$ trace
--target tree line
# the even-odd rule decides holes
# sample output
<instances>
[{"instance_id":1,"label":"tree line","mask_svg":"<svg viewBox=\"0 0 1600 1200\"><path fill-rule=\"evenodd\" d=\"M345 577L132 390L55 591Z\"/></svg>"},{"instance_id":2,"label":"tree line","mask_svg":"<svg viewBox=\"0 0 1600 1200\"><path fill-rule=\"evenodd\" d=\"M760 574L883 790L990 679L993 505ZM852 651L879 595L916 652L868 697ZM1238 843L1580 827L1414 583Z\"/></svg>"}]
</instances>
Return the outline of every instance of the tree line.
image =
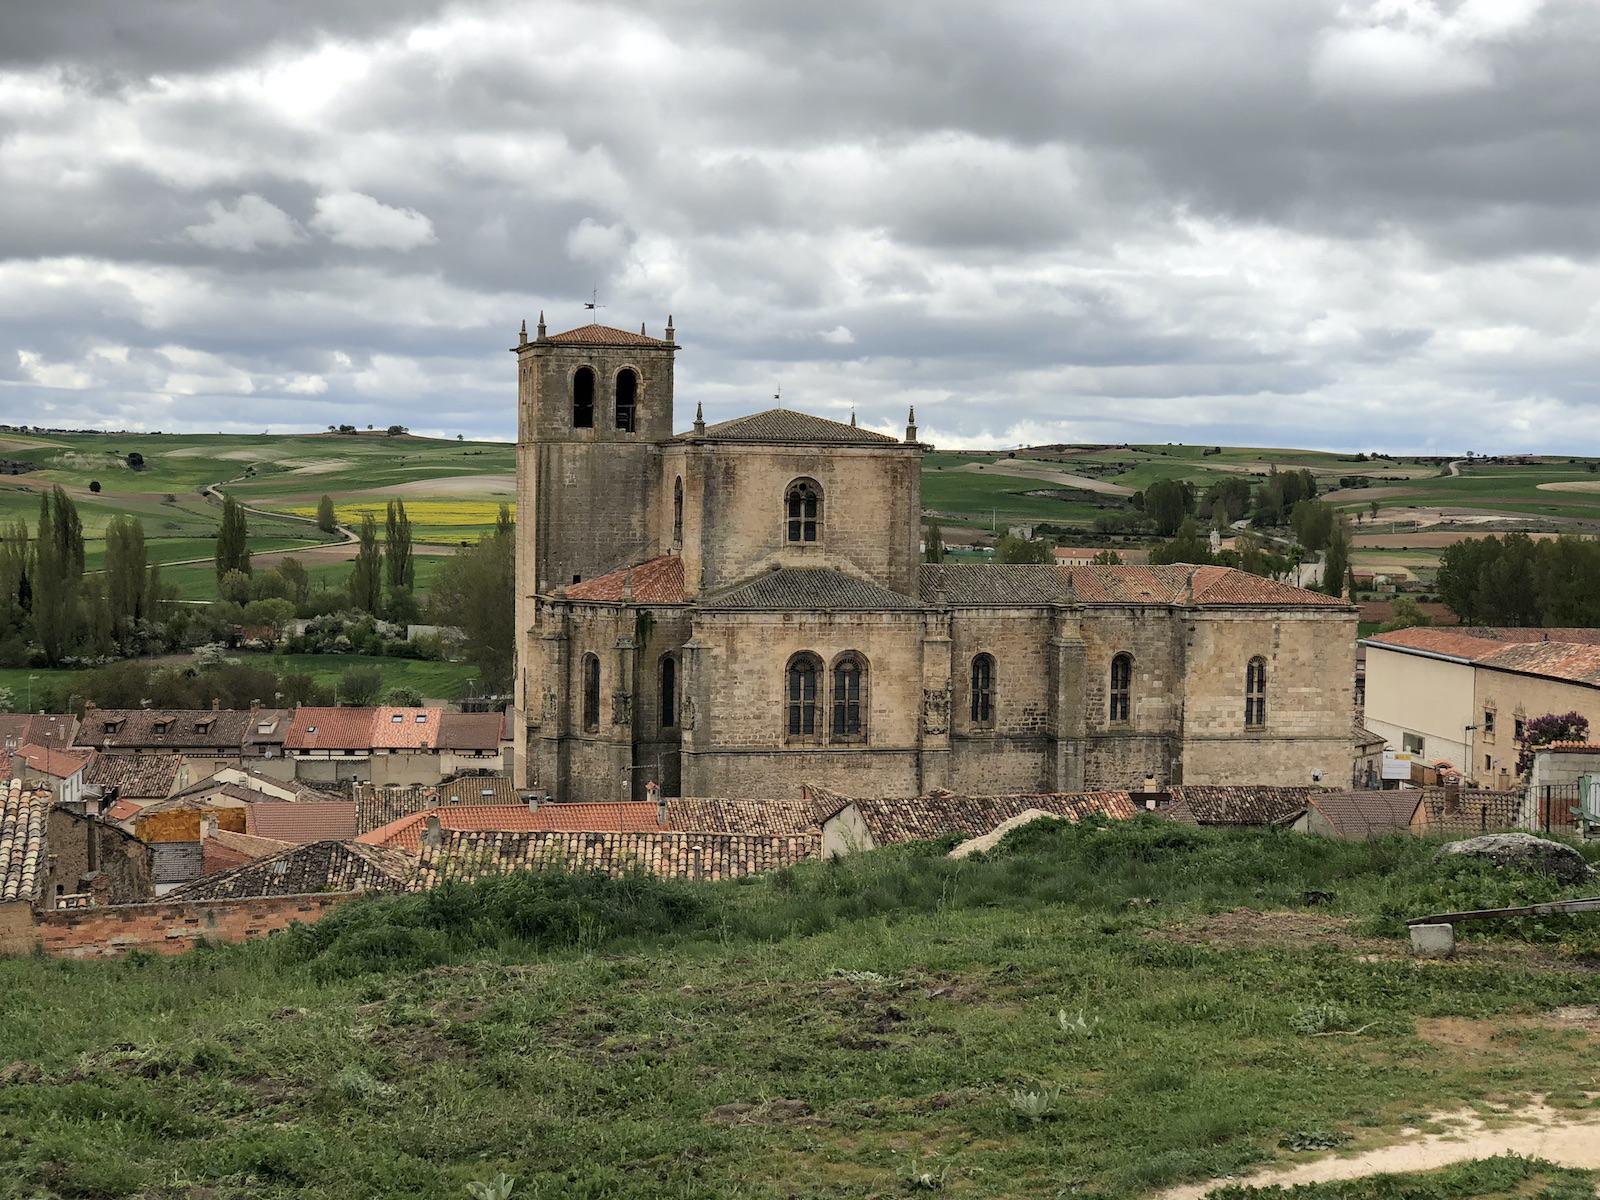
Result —
<instances>
[{"instance_id":1,"label":"tree line","mask_svg":"<svg viewBox=\"0 0 1600 1200\"><path fill-rule=\"evenodd\" d=\"M141 654L163 642L161 625L170 612L177 590L163 583L159 564L150 563L141 522L118 514L107 527L103 571L88 574L82 521L74 502L59 485L41 493L38 523L32 532L20 519L0 528L0 667L23 667L37 660L52 667L76 658L105 658Z\"/></svg>"},{"instance_id":2,"label":"tree line","mask_svg":"<svg viewBox=\"0 0 1600 1200\"><path fill-rule=\"evenodd\" d=\"M1600 626L1600 541L1570 534L1537 541L1522 532L1459 541L1441 551L1436 587L1441 600L1465 624L1572 628Z\"/></svg>"}]
</instances>

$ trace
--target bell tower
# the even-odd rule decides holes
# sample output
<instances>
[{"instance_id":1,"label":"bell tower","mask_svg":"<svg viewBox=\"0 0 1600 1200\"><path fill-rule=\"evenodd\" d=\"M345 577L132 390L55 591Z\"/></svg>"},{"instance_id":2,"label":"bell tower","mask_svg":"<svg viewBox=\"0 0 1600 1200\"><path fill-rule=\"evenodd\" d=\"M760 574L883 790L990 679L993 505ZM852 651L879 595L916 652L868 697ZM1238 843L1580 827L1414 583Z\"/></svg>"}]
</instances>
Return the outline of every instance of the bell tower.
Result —
<instances>
[{"instance_id":1,"label":"bell tower","mask_svg":"<svg viewBox=\"0 0 1600 1200\"><path fill-rule=\"evenodd\" d=\"M670 317L662 339L595 324L548 336L542 312L532 339L524 326L514 352L518 361L518 602L640 560L651 551L650 508L657 491L658 444L672 437L674 332Z\"/></svg>"}]
</instances>

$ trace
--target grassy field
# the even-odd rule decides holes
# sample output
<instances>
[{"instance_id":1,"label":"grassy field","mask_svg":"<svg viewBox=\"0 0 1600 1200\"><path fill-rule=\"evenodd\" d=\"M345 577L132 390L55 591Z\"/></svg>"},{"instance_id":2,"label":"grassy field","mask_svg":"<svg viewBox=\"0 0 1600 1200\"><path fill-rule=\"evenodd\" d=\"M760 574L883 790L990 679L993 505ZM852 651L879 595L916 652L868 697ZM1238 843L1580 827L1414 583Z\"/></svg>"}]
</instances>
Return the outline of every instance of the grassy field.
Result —
<instances>
[{"instance_id":1,"label":"grassy field","mask_svg":"<svg viewBox=\"0 0 1600 1200\"><path fill-rule=\"evenodd\" d=\"M1473 1109L1510 1125L1533 1094L1577 1118L1592 1107L1600 1040L1564 1006L1593 1004L1594 930L1577 924L1482 932L1453 963L1416 963L1395 939L1402 914L1555 895L1554 885L1459 861L1435 867L1425 840L1345 844L1281 833L1207 833L1148 818L1114 828L1033 827L986 857L957 863L914 846L805 866L746 884L700 885L529 874L392 901L357 901L316 926L253 945L110 963L0 962L0 1044L25 1067L0 1094L0 1196L465 1197L468 1182L515 1176L515 1197L883 1197L932 1190L982 1197L1135 1197L1170 1184L1389 1142ZM1592 1197L1594 1176L1511 1158L1406 1180L1357 1181L1296 1194L1304 1200L1441 1200ZM1333 893L1333 908L1301 906L1310 890Z\"/></svg>"},{"instance_id":2,"label":"grassy field","mask_svg":"<svg viewBox=\"0 0 1600 1200\"><path fill-rule=\"evenodd\" d=\"M384 673L384 690L400 686L414 688L429 698L452 699L460 693L467 682L477 678L477 668L467 663L426 661L355 655L287 655L259 656L260 663L281 671L286 669L312 674L318 684L331 687L343 671L358 665L378 665ZM244 663L255 664L258 656L243 655Z\"/></svg>"}]
</instances>

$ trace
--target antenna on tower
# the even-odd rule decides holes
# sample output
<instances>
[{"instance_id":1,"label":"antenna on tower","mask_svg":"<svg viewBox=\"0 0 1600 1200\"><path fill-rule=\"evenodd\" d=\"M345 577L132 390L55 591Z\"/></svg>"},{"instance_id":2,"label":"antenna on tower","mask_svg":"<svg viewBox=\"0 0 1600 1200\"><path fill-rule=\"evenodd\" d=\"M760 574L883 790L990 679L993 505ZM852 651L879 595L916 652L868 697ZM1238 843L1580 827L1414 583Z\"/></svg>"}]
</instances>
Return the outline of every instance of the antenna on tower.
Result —
<instances>
[{"instance_id":1,"label":"antenna on tower","mask_svg":"<svg viewBox=\"0 0 1600 1200\"><path fill-rule=\"evenodd\" d=\"M597 318L596 310L605 307L597 304L597 288L592 290L592 297L590 302L584 302L584 308L591 311L591 324L597 323Z\"/></svg>"}]
</instances>

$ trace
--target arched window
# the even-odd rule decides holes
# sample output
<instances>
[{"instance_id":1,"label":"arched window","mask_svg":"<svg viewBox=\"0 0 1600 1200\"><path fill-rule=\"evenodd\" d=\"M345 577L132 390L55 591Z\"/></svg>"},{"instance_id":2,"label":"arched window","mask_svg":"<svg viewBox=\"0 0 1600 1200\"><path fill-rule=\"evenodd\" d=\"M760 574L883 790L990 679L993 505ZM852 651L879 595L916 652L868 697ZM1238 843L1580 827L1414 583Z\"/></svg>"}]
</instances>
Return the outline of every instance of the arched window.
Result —
<instances>
[{"instance_id":1,"label":"arched window","mask_svg":"<svg viewBox=\"0 0 1600 1200\"><path fill-rule=\"evenodd\" d=\"M575 373L573 381L573 428L594 428L595 373L588 367L580 367Z\"/></svg>"},{"instance_id":2,"label":"arched window","mask_svg":"<svg viewBox=\"0 0 1600 1200\"><path fill-rule=\"evenodd\" d=\"M819 678L821 674L821 664L814 656L802 654L791 659L787 669L786 689L787 703L787 735L791 738L815 738L820 732L817 718Z\"/></svg>"},{"instance_id":3,"label":"arched window","mask_svg":"<svg viewBox=\"0 0 1600 1200\"><path fill-rule=\"evenodd\" d=\"M1132 671L1133 665L1131 656L1126 653L1119 653L1111 660L1110 685L1109 720L1113 722L1126 722L1130 720Z\"/></svg>"},{"instance_id":4,"label":"arched window","mask_svg":"<svg viewBox=\"0 0 1600 1200\"><path fill-rule=\"evenodd\" d=\"M1263 657L1254 657L1247 665L1245 711L1245 723L1248 728L1260 728L1265 726L1266 702L1266 665Z\"/></svg>"},{"instance_id":5,"label":"arched window","mask_svg":"<svg viewBox=\"0 0 1600 1200\"><path fill-rule=\"evenodd\" d=\"M659 702L660 724L663 729L676 728L678 707L677 700L676 659L670 655L662 655L659 665Z\"/></svg>"},{"instance_id":6,"label":"arched window","mask_svg":"<svg viewBox=\"0 0 1600 1200\"><path fill-rule=\"evenodd\" d=\"M673 543L681 545L683 538L683 485L681 477L675 478L673 504Z\"/></svg>"},{"instance_id":7,"label":"arched window","mask_svg":"<svg viewBox=\"0 0 1600 1200\"><path fill-rule=\"evenodd\" d=\"M979 726L991 726L994 720L993 692L995 663L989 654L979 654L972 659L971 670L970 714L972 723Z\"/></svg>"},{"instance_id":8,"label":"arched window","mask_svg":"<svg viewBox=\"0 0 1600 1200\"><path fill-rule=\"evenodd\" d=\"M865 699L866 668L864 662L854 655L847 655L838 660L833 667L833 682L831 735L834 740L862 739L866 736Z\"/></svg>"},{"instance_id":9,"label":"arched window","mask_svg":"<svg viewBox=\"0 0 1600 1200\"><path fill-rule=\"evenodd\" d=\"M791 483L787 493L786 504L787 542L792 543L813 543L818 542L822 517L820 488L814 481L802 479Z\"/></svg>"},{"instance_id":10,"label":"arched window","mask_svg":"<svg viewBox=\"0 0 1600 1200\"><path fill-rule=\"evenodd\" d=\"M582 675L583 686L582 695L582 719L583 727L586 732L598 732L600 720L600 664L598 658L591 653L583 658Z\"/></svg>"},{"instance_id":11,"label":"arched window","mask_svg":"<svg viewBox=\"0 0 1600 1200\"><path fill-rule=\"evenodd\" d=\"M638 377L633 370L625 368L617 373L616 382L615 426L619 432L635 432L637 391Z\"/></svg>"}]
</instances>

